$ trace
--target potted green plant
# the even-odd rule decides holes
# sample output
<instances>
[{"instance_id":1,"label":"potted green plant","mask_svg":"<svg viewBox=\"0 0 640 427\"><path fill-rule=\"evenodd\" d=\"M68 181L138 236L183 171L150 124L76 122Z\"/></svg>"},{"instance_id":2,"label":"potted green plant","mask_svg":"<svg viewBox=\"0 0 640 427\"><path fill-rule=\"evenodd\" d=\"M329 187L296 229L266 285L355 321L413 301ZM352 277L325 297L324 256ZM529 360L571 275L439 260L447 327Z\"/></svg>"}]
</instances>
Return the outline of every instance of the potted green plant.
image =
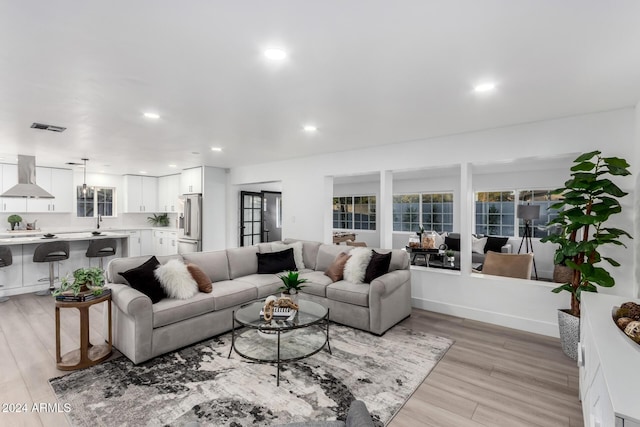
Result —
<instances>
[{"instance_id":1,"label":"potted green plant","mask_svg":"<svg viewBox=\"0 0 640 427\"><path fill-rule=\"evenodd\" d=\"M299 272L295 271L288 271L283 274L279 276L283 283L283 285L278 290L284 294L288 294L295 302L297 293L304 287L303 283L307 282L307 279L301 278L299 276Z\"/></svg>"},{"instance_id":2,"label":"potted green plant","mask_svg":"<svg viewBox=\"0 0 640 427\"><path fill-rule=\"evenodd\" d=\"M16 225L18 225L21 221L22 223L22 217L16 214L13 214L9 216L7 220L10 224L11 228L11 230L14 230Z\"/></svg>"},{"instance_id":3,"label":"potted green plant","mask_svg":"<svg viewBox=\"0 0 640 427\"><path fill-rule=\"evenodd\" d=\"M52 294L54 297L65 293L72 292L74 296L78 296L83 291L91 290L96 295L102 294L104 287L104 272L98 267L92 267L88 268L79 268L73 272L73 276L74 280L72 282L66 277L62 278L60 288L56 289Z\"/></svg>"},{"instance_id":4,"label":"potted green plant","mask_svg":"<svg viewBox=\"0 0 640 427\"><path fill-rule=\"evenodd\" d=\"M570 357L577 359L577 345L579 331L580 299L581 292L597 292L597 286L614 287L615 281L611 275L600 263L605 260L612 267L621 266L617 261L600 253L600 248L605 245L618 245L626 247L620 239L625 236L632 238L625 230L604 226L611 216L621 212L622 208L618 199L628 195L610 180L610 176L630 176L628 161L615 157L602 157L600 150L583 154L574 160L574 164L571 168L571 179L565 182L564 187L554 190L552 194L561 195L562 199L548 208L557 212L557 217L551 220L547 226L558 228L559 232L545 237L540 241L558 244L554 258L555 265L565 265L572 270L571 280L553 289L555 293L566 291L570 293L571 303L569 310L559 310L558 315L561 340L564 352Z\"/></svg>"},{"instance_id":5,"label":"potted green plant","mask_svg":"<svg viewBox=\"0 0 640 427\"><path fill-rule=\"evenodd\" d=\"M147 217L147 222L154 226L161 227L165 227L169 225L169 218L168 213L164 213L156 214L154 213L152 217Z\"/></svg>"}]
</instances>

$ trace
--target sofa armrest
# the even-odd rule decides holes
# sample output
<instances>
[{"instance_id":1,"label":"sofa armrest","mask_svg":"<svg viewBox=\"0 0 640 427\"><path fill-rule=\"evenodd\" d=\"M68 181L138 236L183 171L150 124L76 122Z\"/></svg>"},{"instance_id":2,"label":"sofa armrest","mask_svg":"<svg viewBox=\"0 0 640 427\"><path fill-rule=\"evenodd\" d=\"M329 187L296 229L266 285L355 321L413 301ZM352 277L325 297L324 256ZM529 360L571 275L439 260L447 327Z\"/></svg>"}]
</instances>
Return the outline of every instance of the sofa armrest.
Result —
<instances>
[{"instance_id":1,"label":"sofa armrest","mask_svg":"<svg viewBox=\"0 0 640 427\"><path fill-rule=\"evenodd\" d=\"M153 317L153 310L150 298L127 285L121 284L108 283L107 287L112 290L112 310L113 344L118 350L136 364L146 361L152 357ZM106 309L104 327L108 326Z\"/></svg>"},{"instance_id":2,"label":"sofa armrest","mask_svg":"<svg viewBox=\"0 0 640 427\"><path fill-rule=\"evenodd\" d=\"M152 310L152 306L151 299L139 291L127 285L122 284L108 283L106 286L112 290L112 303L118 307L122 312L130 316L136 316L144 312Z\"/></svg>"},{"instance_id":3,"label":"sofa armrest","mask_svg":"<svg viewBox=\"0 0 640 427\"><path fill-rule=\"evenodd\" d=\"M512 245L509 243L508 243L501 247L501 253L512 253Z\"/></svg>"},{"instance_id":4,"label":"sofa armrest","mask_svg":"<svg viewBox=\"0 0 640 427\"><path fill-rule=\"evenodd\" d=\"M354 400L351 404L347 415L346 422L346 427L373 427L374 425L373 421L367 408L364 402L360 400Z\"/></svg>"},{"instance_id":5,"label":"sofa armrest","mask_svg":"<svg viewBox=\"0 0 640 427\"><path fill-rule=\"evenodd\" d=\"M370 332L380 335L404 318L410 315L411 311L411 272L408 268L387 273L371 282L369 292L369 303L370 321L369 328Z\"/></svg>"},{"instance_id":6,"label":"sofa armrest","mask_svg":"<svg viewBox=\"0 0 640 427\"><path fill-rule=\"evenodd\" d=\"M372 296L381 297L392 293L410 279L411 273L409 269L404 270L396 270L385 274L373 280L370 285L370 301Z\"/></svg>"}]
</instances>

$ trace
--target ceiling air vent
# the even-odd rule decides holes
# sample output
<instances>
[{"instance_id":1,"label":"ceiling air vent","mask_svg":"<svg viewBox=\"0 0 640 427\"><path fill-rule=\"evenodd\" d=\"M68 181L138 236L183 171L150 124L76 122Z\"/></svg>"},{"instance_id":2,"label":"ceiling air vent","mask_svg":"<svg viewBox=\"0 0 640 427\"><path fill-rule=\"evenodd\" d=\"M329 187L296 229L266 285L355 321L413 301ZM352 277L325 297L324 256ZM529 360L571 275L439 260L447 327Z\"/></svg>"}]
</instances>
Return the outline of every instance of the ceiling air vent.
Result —
<instances>
[{"instance_id":1,"label":"ceiling air vent","mask_svg":"<svg viewBox=\"0 0 640 427\"><path fill-rule=\"evenodd\" d=\"M46 130L54 132L62 132L67 129L65 127L43 124L34 122L31 126L31 128L37 129Z\"/></svg>"}]
</instances>

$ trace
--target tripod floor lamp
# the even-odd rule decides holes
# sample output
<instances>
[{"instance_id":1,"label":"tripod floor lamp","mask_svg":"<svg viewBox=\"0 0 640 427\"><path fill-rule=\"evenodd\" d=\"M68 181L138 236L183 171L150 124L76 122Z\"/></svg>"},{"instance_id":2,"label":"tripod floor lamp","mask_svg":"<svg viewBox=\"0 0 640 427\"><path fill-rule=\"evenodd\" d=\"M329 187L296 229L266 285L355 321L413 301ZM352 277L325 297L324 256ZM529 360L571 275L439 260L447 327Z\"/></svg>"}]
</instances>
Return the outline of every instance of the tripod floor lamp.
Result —
<instances>
[{"instance_id":1,"label":"tripod floor lamp","mask_svg":"<svg viewBox=\"0 0 640 427\"><path fill-rule=\"evenodd\" d=\"M518 253L520 253L524 243L525 247L525 253L533 252L532 237L532 221L540 218L540 205L518 205L517 210L517 218L524 220L524 231ZM536 280L538 280L537 270L534 255L533 262L533 266Z\"/></svg>"}]
</instances>

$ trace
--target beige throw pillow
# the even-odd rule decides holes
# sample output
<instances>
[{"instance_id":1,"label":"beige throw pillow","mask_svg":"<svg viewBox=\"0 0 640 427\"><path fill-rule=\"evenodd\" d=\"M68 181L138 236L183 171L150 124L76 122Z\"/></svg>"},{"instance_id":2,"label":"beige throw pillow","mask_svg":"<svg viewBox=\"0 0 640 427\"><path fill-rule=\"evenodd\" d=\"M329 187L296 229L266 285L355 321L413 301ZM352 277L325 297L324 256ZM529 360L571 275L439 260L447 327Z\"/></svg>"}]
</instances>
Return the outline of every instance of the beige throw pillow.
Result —
<instances>
[{"instance_id":1,"label":"beige throw pillow","mask_svg":"<svg viewBox=\"0 0 640 427\"><path fill-rule=\"evenodd\" d=\"M344 268L346 264L350 257L347 253L342 252L336 256L333 262L325 272L324 274L330 278L334 282L338 281L343 279L344 273Z\"/></svg>"}]
</instances>

